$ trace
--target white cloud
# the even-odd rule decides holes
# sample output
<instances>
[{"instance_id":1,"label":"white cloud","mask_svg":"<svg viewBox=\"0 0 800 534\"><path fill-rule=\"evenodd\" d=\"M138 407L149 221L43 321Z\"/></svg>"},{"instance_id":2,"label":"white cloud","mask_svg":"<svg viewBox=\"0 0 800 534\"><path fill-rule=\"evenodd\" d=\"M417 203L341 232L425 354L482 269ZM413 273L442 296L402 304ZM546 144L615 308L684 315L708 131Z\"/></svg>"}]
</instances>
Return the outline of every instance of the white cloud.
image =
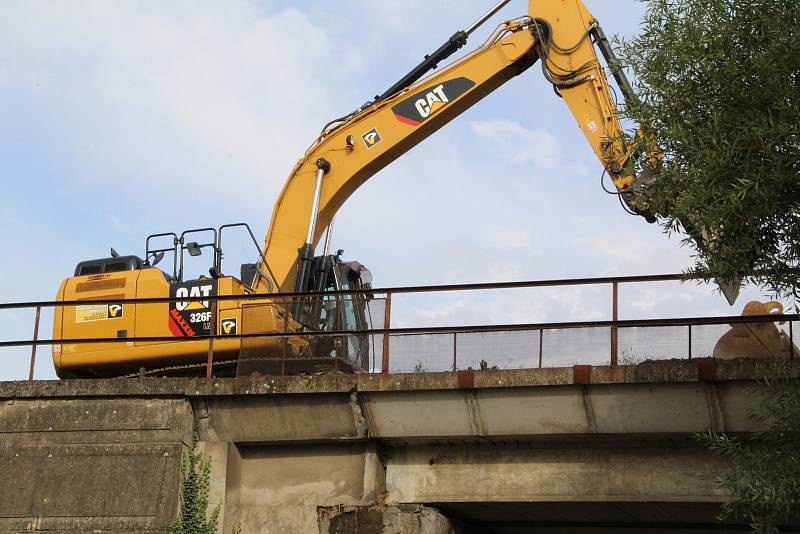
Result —
<instances>
[{"instance_id":1,"label":"white cloud","mask_svg":"<svg viewBox=\"0 0 800 534\"><path fill-rule=\"evenodd\" d=\"M690 265L688 250L682 247L676 239L669 243L660 242L656 239L643 237L640 232L623 229L612 232L602 232L595 229L586 228L582 234L575 237L574 242L575 246L588 253L605 259L609 264L613 264L614 271L635 274L666 273L680 273Z\"/></svg>"},{"instance_id":2,"label":"white cloud","mask_svg":"<svg viewBox=\"0 0 800 534\"><path fill-rule=\"evenodd\" d=\"M521 279L524 273L522 266L517 261L500 258L488 258L483 267L484 272L480 279L490 282L496 282L513 281Z\"/></svg>"},{"instance_id":3,"label":"white cloud","mask_svg":"<svg viewBox=\"0 0 800 534\"><path fill-rule=\"evenodd\" d=\"M114 214L108 213L108 218L114 228L125 234L132 234L131 228L116 216Z\"/></svg>"},{"instance_id":4,"label":"white cloud","mask_svg":"<svg viewBox=\"0 0 800 534\"><path fill-rule=\"evenodd\" d=\"M558 171L565 174L584 174L587 170L585 166L574 161L574 155L567 154L555 136L547 131L539 129L529 129L515 121L507 119L491 119L480 121L473 121L471 127L477 136L489 145L493 151L497 151L506 158L518 164L531 164L544 171Z\"/></svg>"},{"instance_id":5,"label":"white cloud","mask_svg":"<svg viewBox=\"0 0 800 534\"><path fill-rule=\"evenodd\" d=\"M499 224L491 224L482 231L483 236L490 244L499 249L506 250L522 250L531 248L531 237L528 233L521 229Z\"/></svg>"},{"instance_id":6,"label":"white cloud","mask_svg":"<svg viewBox=\"0 0 800 534\"><path fill-rule=\"evenodd\" d=\"M591 287L572 287L533 288L509 290L486 290L456 293L433 293L425 295L399 297L393 305L393 324L397 326L430 326L496 324L516 324L569 321L607 320L611 318L611 303L610 292L603 286Z\"/></svg>"},{"instance_id":7,"label":"white cloud","mask_svg":"<svg viewBox=\"0 0 800 534\"><path fill-rule=\"evenodd\" d=\"M417 319L421 319L428 324L437 324L443 321L452 321L453 317L462 314L468 304L463 300L457 300L430 308L414 308L410 311Z\"/></svg>"},{"instance_id":8,"label":"white cloud","mask_svg":"<svg viewBox=\"0 0 800 534\"><path fill-rule=\"evenodd\" d=\"M201 9L183 9L171 3L62 3L24 2L6 6L0 30L0 87L24 89L60 111L65 145L74 144L74 154L88 168L97 158L111 162L121 171L132 171L140 182L189 181L194 185L218 183L221 178L233 179L242 190L274 196L293 165L325 120L339 111L340 100L334 85L361 67L360 53L353 45L334 46L326 29L298 9L286 8L266 13L249 1L204 4ZM185 159L184 176L175 176L175 157ZM107 180L106 174L93 176L87 170L82 174L91 180ZM249 196L259 202L262 194Z\"/></svg>"}]
</instances>

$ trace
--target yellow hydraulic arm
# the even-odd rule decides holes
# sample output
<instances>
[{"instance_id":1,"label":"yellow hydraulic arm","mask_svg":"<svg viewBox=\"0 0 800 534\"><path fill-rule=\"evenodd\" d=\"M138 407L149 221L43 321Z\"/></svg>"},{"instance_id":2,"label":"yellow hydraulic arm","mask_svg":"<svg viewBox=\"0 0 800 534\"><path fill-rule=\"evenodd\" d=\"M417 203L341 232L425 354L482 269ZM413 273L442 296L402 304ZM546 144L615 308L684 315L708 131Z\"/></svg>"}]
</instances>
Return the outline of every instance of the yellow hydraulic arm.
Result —
<instances>
[{"instance_id":1,"label":"yellow hydraulic arm","mask_svg":"<svg viewBox=\"0 0 800 534\"><path fill-rule=\"evenodd\" d=\"M509 1L504 0L468 29L457 33L428 59L373 102L326 126L319 137L294 167L276 202L263 249L269 274L281 292L303 290L302 283L315 246L345 200L365 181L508 80L520 74L540 60L544 74L567 104L579 126L619 192L629 192L635 178L624 169L631 152L624 144L616 108L607 79L595 50L596 44L614 70L613 55L595 19L580 0L530 0L528 15L502 23L483 45L456 62L420 80L436 63L462 46L471 32ZM632 98L630 88L620 71L613 73L625 97ZM271 284L263 278L258 286L264 291Z\"/></svg>"}]
</instances>

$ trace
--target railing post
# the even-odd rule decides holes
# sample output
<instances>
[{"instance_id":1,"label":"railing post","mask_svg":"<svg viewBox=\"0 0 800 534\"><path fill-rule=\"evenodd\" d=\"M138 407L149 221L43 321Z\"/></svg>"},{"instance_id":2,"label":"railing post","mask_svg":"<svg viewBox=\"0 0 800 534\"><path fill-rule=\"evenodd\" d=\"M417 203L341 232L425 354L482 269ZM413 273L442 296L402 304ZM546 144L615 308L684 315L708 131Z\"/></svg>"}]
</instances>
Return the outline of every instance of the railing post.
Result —
<instances>
[{"instance_id":1,"label":"railing post","mask_svg":"<svg viewBox=\"0 0 800 534\"><path fill-rule=\"evenodd\" d=\"M538 355L539 359L539 363L538 367L542 369L543 363L543 334L544 330L540 328L539 332L540 336L539 337L539 351Z\"/></svg>"},{"instance_id":2,"label":"railing post","mask_svg":"<svg viewBox=\"0 0 800 534\"><path fill-rule=\"evenodd\" d=\"M29 371L29 381L32 381L34 377L35 361L36 356L39 327L41 310L41 306L37 306L36 308L34 329L33 336L33 342L31 350L30 366Z\"/></svg>"},{"instance_id":3,"label":"railing post","mask_svg":"<svg viewBox=\"0 0 800 534\"><path fill-rule=\"evenodd\" d=\"M390 354L390 339L388 331L391 325L391 310L392 296L391 292L387 292L385 299L384 326L383 346L382 361L382 374L389 374Z\"/></svg>"},{"instance_id":4,"label":"railing post","mask_svg":"<svg viewBox=\"0 0 800 534\"><path fill-rule=\"evenodd\" d=\"M338 372L338 363L341 355L346 354L348 345L347 342L347 335L341 337L341 344L342 350L334 352L334 370ZM341 309L343 315L345 307L344 301L351 295L342 295L340 300L337 300L337 303L342 305L336 307ZM346 330L346 327L344 327L345 322L343 320L341 329Z\"/></svg>"},{"instance_id":5,"label":"railing post","mask_svg":"<svg viewBox=\"0 0 800 534\"><path fill-rule=\"evenodd\" d=\"M216 300L213 300L211 304L210 325L209 332L210 336L208 344L207 374L206 378L210 380L213 374L212 372L214 345L214 337L217 331L216 325L218 320L217 314L218 304Z\"/></svg>"},{"instance_id":6,"label":"railing post","mask_svg":"<svg viewBox=\"0 0 800 534\"><path fill-rule=\"evenodd\" d=\"M281 362L281 376L285 375L286 366L286 362L288 354L289 346L289 340L288 336L284 336L282 339L283 346ZM287 302L284 312L284 329L283 333L288 335L289 317L289 312L290 308ZM337 311L339 306L337 301ZM294 308L294 303L291 307Z\"/></svg>"},{"instance_id":7,"label":"railing post","mask_svg":"<svg viewBox=\"0 0 800 534\"><path fill-rule=\"evenodd\" d=\"M612 284L612 321L613 323L611 329L611 366L615 366L618 365L618 330L616 323L618 320L618 282L614 281Z\"/></svg>"},{"instance_id":8,"label":"railing post","mask_svg":"<svg viewBox=\"0 0 800 534\"><path fill-rule=\"evenodd\" d=\"M688 326L688 359L691 360L692 358L692 326L690 323Z\"/></svg>"},{"instance_id":9,"label":"railing post","mask_svg":"<svg viewBox=\"0 0 800 534\"><path fill-rule=\"evenodd\" d=\"M453 371L454 373L457 369L457 332L453 332Z\"/></svg>"}]
</instances>

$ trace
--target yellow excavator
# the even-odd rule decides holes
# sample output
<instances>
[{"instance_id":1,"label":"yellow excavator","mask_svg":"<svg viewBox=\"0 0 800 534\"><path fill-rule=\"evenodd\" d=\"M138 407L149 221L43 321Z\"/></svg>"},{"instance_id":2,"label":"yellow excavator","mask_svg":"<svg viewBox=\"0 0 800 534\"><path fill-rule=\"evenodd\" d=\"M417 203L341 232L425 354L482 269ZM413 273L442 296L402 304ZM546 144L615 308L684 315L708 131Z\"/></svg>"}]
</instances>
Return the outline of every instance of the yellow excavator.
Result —
<instances>
[{"instance_id":1,"label":"yellow excavator","mask_svg":"<svg viewBox=\"0 0 800 534\"><path fill-rule=\"evenodd\" d=\"M325 125L317 139L293 168L277 200L263 247L259 247L248 225L238 224L148 236L144 258L113 253L112 257L79 262L73 276L63 281L56 296L59 301L108 301L57 308L54 323L54 339L119 338L119 342L66 342L53 346L53 360L59 377L121 376L138 370L198 365L208 355L208 339L186 340L193 337L297 331L358 330L367 328L364 297L257 300L247 297L255 293L285 293L370 288L371 273L358 262L343 262L338 254L331 254L327 237L320 255L315 250L340 207L361 184L491 92L538 63L557 96L564 100L624 203L635 212L638 183L629 163L638 147L624 141L614 98L598 54L602 55L626 101L635 97L599 24L580 0L530 0L527 15L501 23L482 45L438 71L437 66L464 46L471 34L510 1L503 0L463 31L458 31L397 83L354 111ZM236 361L250 355L290 354L290 360L333 354L366 369L370 351L365 340L354 336L345 342L310 342L299 337L288 343L285 338L217 338L214 343L215 361ZM258 263L242 265L238 278L222 272L223 236L243 231L258 249ZM185 259L207 253L212 258L208 276L185 280ZM174 298L174 302L117 302L125 299ZM170 256L172 269L163 270L155 265ZM231 296L216 303L206 297ZM181 338L177 341L138 338Z\"/></svg>"}]
</instances>

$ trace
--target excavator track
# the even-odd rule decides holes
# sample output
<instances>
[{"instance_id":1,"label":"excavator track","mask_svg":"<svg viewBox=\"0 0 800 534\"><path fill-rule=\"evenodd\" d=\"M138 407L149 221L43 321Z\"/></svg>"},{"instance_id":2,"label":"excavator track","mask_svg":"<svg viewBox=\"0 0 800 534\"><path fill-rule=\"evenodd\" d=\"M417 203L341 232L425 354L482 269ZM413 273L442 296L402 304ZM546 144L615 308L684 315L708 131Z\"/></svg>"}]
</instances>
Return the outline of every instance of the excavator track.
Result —
<instances>
[{"instance_id":1,"label":"excavator track","mask_svg":"<svg viewBox=\"0 0 800 534\"><path fill-rule=\"evenodd\" d=\"M193 374L192 371L204 371L203 376L208 366L208 363L199 363L197 364L189 364L170 366L147 370L142 373L139 372L116 376L112 378L124 379L131 378L138 378L142 376L150 376L157 375L161 373L170 373L170 376L183 377L188 377L201 376L198 374ZM220 368L237 364L241 361L258 360L262 360L257 358L250 358L252 359L232 360L212 362L212 368ZM178 374L171 374L176 371Z\"/></svg>"},{"instance_id":2,"label":"excavator track","mask_svg":"<svg viewBox=\"0 0 800 534\"><path fill-rule=\"evenodd\" d=\"M206 377L208 363L198 363L161 367L140 372L121 375L111 378L124 379L158 376L164 373L171 377ZM320 369L313 369L314 364L332 370L352 372L362 370L346 360L327 357L328 358L294 358L282 361L289 364L301 362L311 363L311 368L301 372L306 373L318 372ZM279 359L257 357L211 362L212 369L221 369L248 362L269 362L274 363L283 362ZM285 373L289 374L299 374L297 373Z\"/></svg>"}]
</instances>

